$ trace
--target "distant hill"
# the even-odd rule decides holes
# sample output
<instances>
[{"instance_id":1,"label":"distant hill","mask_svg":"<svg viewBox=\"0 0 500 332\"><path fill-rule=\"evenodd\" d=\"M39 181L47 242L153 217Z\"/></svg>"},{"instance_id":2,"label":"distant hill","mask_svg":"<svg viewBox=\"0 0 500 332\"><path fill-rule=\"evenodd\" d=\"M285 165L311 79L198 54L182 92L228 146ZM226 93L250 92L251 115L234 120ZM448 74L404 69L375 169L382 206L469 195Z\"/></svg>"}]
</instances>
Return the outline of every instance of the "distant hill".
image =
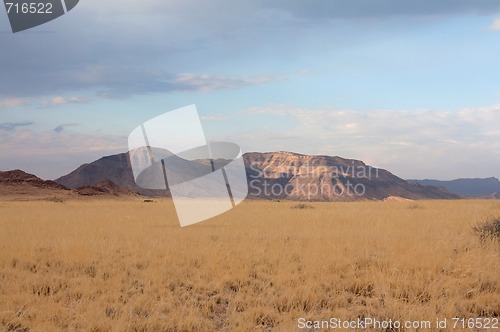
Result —
<instances>
[{"instance_id":1,"label":"distant hill","mask_svg":"<svg viewBox=\"0 0 500 332\"><path fill-rule=\"evenodd\" d=\"M91 163L82 165L70 173L55 180L58 183L68 188L75 189L83 187L93 187L105 181L110 181L133 192L148 196L163 196L167 195L167 191L142 189L136 185L130 164L128 153L119 154L103 157Z\"/></svg>"},{"instance_id":2,"label":"distant hill","mask_svg":"<svg viewBox=\"0 0 500 332\"><path fill-rule=\"evenodd\" d=\"M435 186L444 188L451 192L461 196L470 197L485 197L498 195L500 191L500 181L494 177L488 178L467 178L448 181L430 180L431 179L419 180L407 180L425 186Z\"/></svg>"},{"instance_id":3,"label":"distant hill","mask_svg":"<svg viewBox=\"0 0 500 332\"><path fill-rule=\"evenodd\" d=\"M49 198L62 197L66 197L72 195L71 190L56 182L43 180L32 174L27 173L21 170L13 170L11 171L0 171L0 195L3 199L19 201L20 200L41 200Z\"/></svg>"},{"instance_id":4,"label":"distant hill","mask_svg":"<svg viewBox=\"0 0 500 332\"><path fill-rule=\"evenodd\" d=\"M103 181L93 186L85 186L72 190L54 181L43 180L32 174L27 173L21 170L13 170L11 171L0 171L0 195L3 199L7 198L11 200L30 200L34 199L39 200L58 200L70 198L75 198L79 196L133 196L137 195L135 192L116 184L109 180Z\"/></svg>"},{"instance_id":5,"label":"distant hill","mask_svg":"<svg viewBox=\"0 0 500 332\"><path fill-rule=\"evenodd\" d=\"M66 190L69 189L60 184L53 181L47 180L43 180L32 174L27 173L21 170L12 170L10 171L0 171L0 185L5 186L22 186L38 188L47 189L53 189Z\"/></svg>"},{"instance_id":6,"label":"distant hill","mask_svg":"<svg viewBox=\"0 0 500 332\"><path fill-rule=\"evenodd\" d=\"M329 156L311 156L288 152L272 152L270 153L246 153L243 157L246 166L247 176L250 191L249 198L260 199L278 199L324 201L382 200L388 197L393 196L409 199L459 199L458 195L453 194L442 188L425 186L414 183L409 183L385 170L372 168L360 161ZM168 195L168 190L149 190L138 187L135 183L129 160L128 153L104 157L91 163L82 165L74 171L54 181L72 189L88 186L95 186L102 181L109 180L120 186L147 196L163 196ZM363 195L357 195L348 191L349 185L353 188L363 189ZM374 172L369 176L363 176L362 170ZM321 190L309 190L312 188L321 188ZM283 190L268 190L271 188Z\"/></svg>"}]
</instances>

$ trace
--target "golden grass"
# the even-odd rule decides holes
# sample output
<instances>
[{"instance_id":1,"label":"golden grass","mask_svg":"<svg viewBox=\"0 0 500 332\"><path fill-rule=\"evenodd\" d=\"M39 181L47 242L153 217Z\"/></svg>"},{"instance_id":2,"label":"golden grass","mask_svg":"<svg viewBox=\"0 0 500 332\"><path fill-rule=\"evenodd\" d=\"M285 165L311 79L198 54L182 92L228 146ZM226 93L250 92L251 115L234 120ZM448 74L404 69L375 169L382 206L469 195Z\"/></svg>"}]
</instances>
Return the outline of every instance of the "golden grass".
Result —
<instances>
[{"instance_id":1,"label":"golden grass","mask_svg":"<svg viewBox=\"0 0 500 332\"><path fill-rule=\"evenodd\" d=\"M297 202L270 202L248 201L223 215L201 224L181 229L178 225L171 200L146 204L141 201L101 201L35 202L0 202L0 330L25 331L83 330L90 331L286 331L297 330L297 318L316 319L370 317L397 320L431 320L456 317L498 317L500 313L500 249L497 241L481 242L472 229L475 223L491 215L500 216L500 201L441 201L330 203L307 203L308 209L293 208Z\"/></svg>"}]
</instances>

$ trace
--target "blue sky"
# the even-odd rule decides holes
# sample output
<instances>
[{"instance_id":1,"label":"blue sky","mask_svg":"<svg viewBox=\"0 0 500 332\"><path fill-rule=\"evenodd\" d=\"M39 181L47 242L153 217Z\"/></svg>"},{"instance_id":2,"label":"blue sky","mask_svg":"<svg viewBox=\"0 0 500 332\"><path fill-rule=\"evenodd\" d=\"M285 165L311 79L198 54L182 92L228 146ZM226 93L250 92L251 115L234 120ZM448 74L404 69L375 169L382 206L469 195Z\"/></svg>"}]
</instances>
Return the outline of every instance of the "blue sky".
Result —
<instances>
[{"instance_id":1,"label":"blue sky","mask_svg":"<svg viewBox=\"0 0 500 332\"><path fill-rule=\"evenodd\" d=\"M65 174L82 164L110 154L127 151L127 135L140 123L170 110L196 103L209 139L230 141L240 144L244 151L292 151L310 154L325 154L360 159L372 165L385 168L404 178L500 177L500 19L500 2L493 0L400 1L340 0L307 2L298 0L216 1L209 2L145 0L141 2L82 0L76 8L59 19L28 31L12 34L5 12L0 12L0 170L19 168L49 179Z\"/></svg>"}]
</instances>

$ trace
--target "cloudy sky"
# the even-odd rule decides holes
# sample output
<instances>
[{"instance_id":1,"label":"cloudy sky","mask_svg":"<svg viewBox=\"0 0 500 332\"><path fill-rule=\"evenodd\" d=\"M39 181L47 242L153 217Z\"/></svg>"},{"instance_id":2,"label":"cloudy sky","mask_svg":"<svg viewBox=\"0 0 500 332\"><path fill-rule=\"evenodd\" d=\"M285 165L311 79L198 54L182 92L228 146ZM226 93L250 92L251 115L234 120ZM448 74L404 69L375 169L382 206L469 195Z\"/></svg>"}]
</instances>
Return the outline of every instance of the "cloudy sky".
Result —
<instances>
[{"instance_id":1,"label":"cloudy sky","mask_svg":"<svg viewBox=\"0 0 500 332\"><path fill-rule=\"evenodd\" d=\"M19 168L49 179L63 175L85 162L90 162L102 156L127 151L127 135L139 124L162 113L196 103L208 139L232 141L242 146L244 152L285 150L309 154L325 154L360 159L372 165L385 168L404 178L500 177L500 2L496 0L320 0L316 1L286 0L211 1L177 0L106 1L82 0L71 12L47 24L16 34L12 34L5 10L0 13L0 170Z\"/></svg>"}]
</instances>

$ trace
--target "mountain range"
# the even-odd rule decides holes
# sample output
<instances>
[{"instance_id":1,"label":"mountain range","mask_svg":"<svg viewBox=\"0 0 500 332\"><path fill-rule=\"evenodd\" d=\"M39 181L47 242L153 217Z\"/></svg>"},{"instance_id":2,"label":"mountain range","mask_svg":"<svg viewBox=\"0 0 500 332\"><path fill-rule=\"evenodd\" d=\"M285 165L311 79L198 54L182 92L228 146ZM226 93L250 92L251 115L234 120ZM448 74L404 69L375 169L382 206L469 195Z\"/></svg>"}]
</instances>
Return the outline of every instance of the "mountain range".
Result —
<instances>
[{"instance_id":1,"label":"mountain range","mask_svg":"<svg viewBox=\"0 0 500 332\"><path fill-rule=\"evenodd\" d=\"M253 152L242 155L245 166L250 199L277 199L307 201L337 201L419 199L446 199L473 198L500 199L500 181L493 177L481 179L460 179L448 181L432 180L403 180L386 170L372 167L358 160L347 159L336 156L314 156L288 152L275 152L261 153ZM53 181L42 180L34 175L18 170L0 172L0 195L12 194L23 197L55 195L64 196L133 196L138 194L151 197L160 197L169 196L170 190L146 189L137 186L133 174L128 153L124 153L100 158L93 162L82 165L70 173ZM206 160L196 160L199 164L205 166L211 163ZM223 166L229 162L222 160L215 163Z\"/></svg>"},{"instance_id":2,"label":"mountain range","mask_svg":"<svg viewBox=\"0 0 500 332\"><path fill-rule=\"evenodd\" d=\"M254 152L243 154L249 188L248 198L259 199L279 199L321 201L340 201L381 200L391 197L399 197L409 199L459 199L459 195L454 194L443 188L434 186L426 186L416 183L410 183L394 175L387 170L370 167L361 161L330 156L311 156L288 152L281 152L259 153ZM104 181L109 181L132 192L139 193L146 196L164 196L169 194L169 190L155 190L140 188L135 183L128 153L114 155L105 157L90 163L82 165L72 172L55 180L55 182L68 188L73 189L89 186L94 186ZM203 164L207 161L199 161Z\"/></svg>"},{"instance_id":3,"label":"mountain range","mask_svg":"<svg viewBox=\"0 0 500 332\"><path fill-rule=\"evenodd\" d=\"M459 179L448 181L432 180L428 179L420 180L408 180L406 181L417 183L424 186L435 186L444 188L451 192L461 196L468 197L491 198L500 198L500 182L497 178L492 177L486 178Z\"/></svg>"}]
</instances>

